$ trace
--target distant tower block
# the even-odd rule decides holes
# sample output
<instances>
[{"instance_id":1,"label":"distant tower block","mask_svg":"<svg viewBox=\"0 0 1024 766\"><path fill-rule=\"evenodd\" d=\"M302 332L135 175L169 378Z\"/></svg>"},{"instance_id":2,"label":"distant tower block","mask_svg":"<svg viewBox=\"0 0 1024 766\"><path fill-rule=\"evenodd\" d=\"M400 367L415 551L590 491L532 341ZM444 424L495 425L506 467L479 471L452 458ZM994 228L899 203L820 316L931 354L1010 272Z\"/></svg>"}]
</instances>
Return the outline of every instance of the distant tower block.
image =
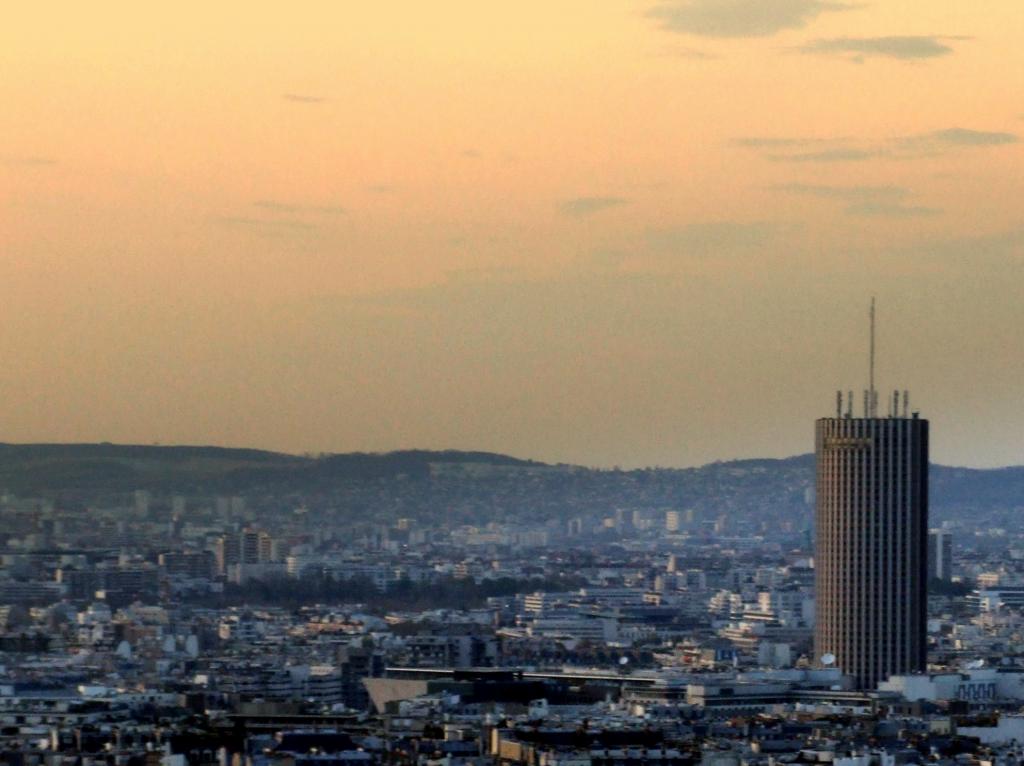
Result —
<instances>
[{"instance_id":1,"label":"distant tower block","mask_svg":"<svg viewBox=\"0 0 1024 766\"><path fill-rule=\"evenodd\" d=\"M815 654L821 664L833 664L855 678L859 687L870 689L891 675L923 672L926 668L926 630L928 539L928 464L929 424L924 418L899 416L899 394L892 395L889 417L878 417L874 375L874 347L875 308L872 300L870 371L864 418L852 418L848 407L845 417L823 418L816 422L816 535L815 558L816 603Z\"/></svg>"},{"instance_id":2,"label":"distant tower block","mask_svg":"<svg viewBox=\"0 0 1024 766\"><path fill-rule=\"evenodd\" d=\"M678 532L681 528L681 523L680 512L676 510L668 510L665 515L665 530L668 532Z\"/></svg>"},{"instance_id":3,"label":"distant tower block","mask_svg":"<svg viewBox=\"0 0 1024 766\"><path fill-rule=\"evenodd\" d=\"M144 518L148 517L150 507L151 497L150 493L145 490L136 490L133 494L133 504L136 517Z\"/></svg>"},{"instance_id":4,"label":"distant tower block","mask_svg":"<svg viewBox=\"0 0 1024 766\"><path fill-rule=\"evenodd\" d=\"M952 578L952 535L948 530L940 529L931 529L928 535L928 573L929 579L937 579L949 582Z\"/></svg>"},{"instance_id":5,"label":"distant tower block","mask_svg":"<svg viewBox=\"0 0 1024 766\"><path fill-rule=\"evenodd\" d=\"M815 648L818 658L827 653L835 654L837 666L855 677L862 688L872 688L890 675L925 671L926 654L928 422L922 418L826 418L817 421L816 586L817 591Z\"/></svg>"}]
</instances>

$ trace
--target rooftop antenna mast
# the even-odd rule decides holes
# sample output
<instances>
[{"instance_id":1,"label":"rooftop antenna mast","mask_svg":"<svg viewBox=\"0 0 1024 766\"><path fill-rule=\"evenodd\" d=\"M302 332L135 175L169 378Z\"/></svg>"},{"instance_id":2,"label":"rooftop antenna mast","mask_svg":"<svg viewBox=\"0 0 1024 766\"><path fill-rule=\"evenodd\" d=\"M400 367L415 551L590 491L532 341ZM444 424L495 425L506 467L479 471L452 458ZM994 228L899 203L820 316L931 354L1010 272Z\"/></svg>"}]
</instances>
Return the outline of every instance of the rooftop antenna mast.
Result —
<instances>
[{"instance_id":1,"label":"rooftop antenna mast","mask_svg":"<svg viewBox=\"0 0 1024 766\"><path fill-rule=\"evenodd\" d=\"M877 417L877 406L875 388L875 338L876 322L875 297L873 296L871 300L869 316L870 320L869 383L868 410L866 417Z\"/></svg>"}]
</instances>

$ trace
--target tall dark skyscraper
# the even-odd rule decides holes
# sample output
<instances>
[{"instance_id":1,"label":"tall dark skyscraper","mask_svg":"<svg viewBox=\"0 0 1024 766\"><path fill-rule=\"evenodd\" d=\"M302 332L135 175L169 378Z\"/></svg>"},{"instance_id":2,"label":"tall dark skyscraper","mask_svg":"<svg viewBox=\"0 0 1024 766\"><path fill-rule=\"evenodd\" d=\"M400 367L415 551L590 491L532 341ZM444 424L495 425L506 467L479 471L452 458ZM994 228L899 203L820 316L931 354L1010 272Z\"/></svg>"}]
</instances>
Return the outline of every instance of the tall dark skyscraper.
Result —
<instances>
[{"instance_id":1,"label":"tall dark skyscraper","mask_svg":"<svg viewBox=\"0 0 1024 766\"><path fill-rule=\"evenodd\" d=\"M907 414L905 394L903 416L898 416L895 396L890 417L877 417L874 391L865 394L865 417L852 417L852 402L834 418L823 418L816 422L817 489L816 510L816 611L815 650L818 660L830 661L856 679L860 688L872 688L890 675L924 671L926 666L927 546L928 536L928 421Z\"/></svg>"}]
</instances>

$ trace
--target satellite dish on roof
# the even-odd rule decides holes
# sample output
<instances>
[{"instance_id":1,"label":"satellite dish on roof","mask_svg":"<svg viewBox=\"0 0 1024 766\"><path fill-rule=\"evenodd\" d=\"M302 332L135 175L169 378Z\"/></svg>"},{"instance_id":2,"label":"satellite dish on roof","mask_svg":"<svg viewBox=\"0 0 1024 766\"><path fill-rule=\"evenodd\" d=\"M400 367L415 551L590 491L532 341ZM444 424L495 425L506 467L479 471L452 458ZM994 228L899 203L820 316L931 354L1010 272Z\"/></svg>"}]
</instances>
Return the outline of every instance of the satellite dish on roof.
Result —
<instances>
[{"instance_id":1,"label":"satellite dish on roof","mask_svg":"<svg viewBox=\"0 0 1024 766\"><path fill-rule=\"evenodd\" d=\"M619 664L622 666L628 665L630 661L628 656L622 656L619 660Z\"/></svg>"},{"instance_id":2,"label":"satellite dish on roof","mask_svg":"<svg viewBox=\"0 0 1024 766\"><path fill-rule=\"evenodd\" d=\"M985 659L978 659L967 663L966 668L969 669L979 669L985 666Z\"/></svg>"},{"instance_id":3,"label":"satellite dish on roof","mask_svg":"<svg viewBox=\"0 0 1024 766\"><path fill-rule=\"evenodd\" d=\"M821 664L825 666L831 666L835 664L836 658L834 654L830 653L825 653L827 654L822 655L820 659Z\"/></svg>"}]
</instances>

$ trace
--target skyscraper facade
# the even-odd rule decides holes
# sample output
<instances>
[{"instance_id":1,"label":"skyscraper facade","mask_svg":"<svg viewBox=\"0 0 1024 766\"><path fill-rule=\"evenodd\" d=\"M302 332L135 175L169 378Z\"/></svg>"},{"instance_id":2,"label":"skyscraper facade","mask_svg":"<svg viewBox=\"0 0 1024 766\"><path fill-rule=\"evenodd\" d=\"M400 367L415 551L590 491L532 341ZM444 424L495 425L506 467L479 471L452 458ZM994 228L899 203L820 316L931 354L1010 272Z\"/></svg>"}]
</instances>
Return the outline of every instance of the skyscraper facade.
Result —
<instances>
[{"instance_id":1,"label":"skyscraper facade","mask_svg":"<svg viewBox=\"0 0 1024 766\"><path fill-rule=\"evenodd\" d=\"M854 678L860 688L872 688L890 675L924 671L926 664L927 552L928 520L928 421L916 417L853 417L848 414L816 421L817 492L816 497L816 607L815 652L819 662L833 663Z\"/></svg>"},{"instance_id":2,"label":"skyscraper facade","mask_svg":"<svg viewBox=\"0 0 1024 766\"><path fill-rule=\"evenodd\" d=\"M946 529L932 529L928 536L928 573L929 579L936 579L947 581L952 580L952 534Z\"/></svg>"}]
</instances>

